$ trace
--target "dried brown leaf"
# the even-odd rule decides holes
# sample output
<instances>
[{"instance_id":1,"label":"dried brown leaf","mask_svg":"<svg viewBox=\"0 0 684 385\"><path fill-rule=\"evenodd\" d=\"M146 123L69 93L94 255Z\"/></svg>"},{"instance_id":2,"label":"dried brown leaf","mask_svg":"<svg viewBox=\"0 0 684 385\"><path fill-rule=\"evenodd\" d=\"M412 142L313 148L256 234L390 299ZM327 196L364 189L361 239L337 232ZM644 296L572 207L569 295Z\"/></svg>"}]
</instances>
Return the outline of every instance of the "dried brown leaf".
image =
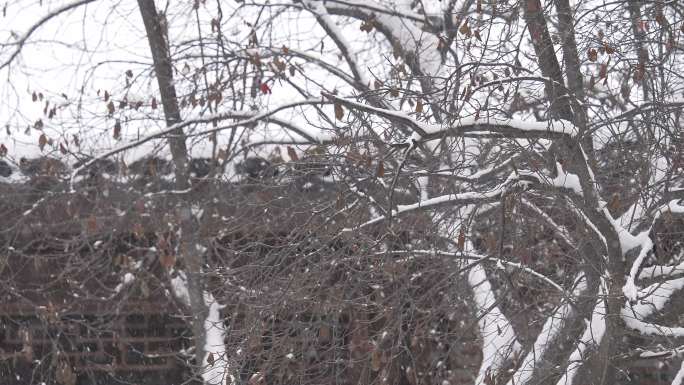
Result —
<instances>
[{"instance_id":1,"label":"dried brown leaf","mask_svg":"<svg viewBox=\"0 0 684 385\"><path fill-rule=\"evenodd\" d=\"M344 116L344 110L341 104L337 103L335 103L334 106L334 110L335 116L337 120L342 120Z\"/></svg>"},{"instance_id":2,"label":"dried brown leaf","mask_svg":"<svg viewBox=\"0 0 684 385\"><path fill-rule=\"evenodd\" d=\"M382 352L378 349L377 348L372 351L371 356L371 366L372 370L377 372L381 369L382 359Z\"/></svg>"},{"instance_id":3,"label":"dried brown leaf","mask_svg":"<svg viewBox=\"0 0 684 385\"><path fill-rule=\"evenodd\" d=\"M159 261L161 266L167 269L170 269L174 267L176 260L175 256L171 253L166 252L162 252L159 257Z\"/></svg>"},{"instance_id":4,"label":"dried brown leaf","mask_svg":"<svg viewBox=\"0 0 684 385\"><path fill-rule=\"evenodd\" d=\"M39 138L38 144L41 151L43 151L48 142L48 139L45 134L41 134Z\"/></svg>"},{"instance_id":5,"label":"dried brown leaf","mask_svg":"<svg viewBox=\"0 0 684 385\"><path fill-rule=\"evenodd\" d=\"M607 74L607 65L606 63L602 63L600 67L599 74L599 78L602 79L606 78Z\"/></svg>"},{"instance_id":6,"label":"dried brown leaf","mask_svg":"<svg viewBox=\"0 0 684 385\"><path fill-rule=\"evenodd\" d=\"M464 250L465 240L465 230L462 226L459 232L457 243L457 246L460 251L462 251Z\"/></svg>"},{"instance_id":7,"label":"dried brown leaf","mask_svg":"<svg viewBox=\"0 0 684 385\"><path fill-rule=\"evenodd\" d=\"M291 161L298 161L299 159L299 158L294 148L288 146L287 149L288 156L290 157Z\"/></svg>"},{"instance_id":8,"label":"dried brown leaf","mask_svg":"<svg viewBox=\"0 0 684 385\"><path fill-rule=\"evenodd\" d=\"M594 62L597 60L598 56L598 52L594 48L590 48L587 52L588 59L592 62Z\"/></svg>"},{"instance_id":9,"label":"dried brown leaf","mask_svg":"<svg viewBox=\"0 0 684 385\"><path fill-rule=\"evenodd\" d=\"M379 161L376 173L376 177L380 178L384 176L385 174L384 162L382 161L383 160Z\"/></svg>"},{"instance_id":10,"label":"dried brown leaf","mask_svg":"<svg viewBox=\"0 0 684 385\"><path fill-rule=\"evenodd\" d=\"M468 20L466 19L459 29L459 32L464 35L468 37L472 36L471 35L471 30L468 24Z\"/></svg>"}]
</instances>

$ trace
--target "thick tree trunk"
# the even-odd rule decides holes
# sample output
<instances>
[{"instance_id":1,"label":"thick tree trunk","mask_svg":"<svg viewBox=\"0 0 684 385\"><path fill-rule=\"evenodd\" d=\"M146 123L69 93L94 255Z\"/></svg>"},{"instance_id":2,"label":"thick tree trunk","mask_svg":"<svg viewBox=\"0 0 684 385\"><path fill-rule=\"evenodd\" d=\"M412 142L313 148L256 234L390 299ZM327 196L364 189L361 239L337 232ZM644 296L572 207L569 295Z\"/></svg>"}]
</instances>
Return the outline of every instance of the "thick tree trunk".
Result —
<instances>
[{"instance_id":1,"label":"thick tree trunk","mask_svg":"<svg viewBox=\"0 0 684 385\"><path fill-rule=\"evenodd\" d=\"M528 0L524 6L524 11L525 19L528 24L528 28L539 66L544 77L549 78L555 82L547 82L545 87L550 103L550 117L553 118L573 121L573 114L568 101L568 96L564 87L564 83L561 68L557 59L549 31L544 16L542 5L539 0Z\"/></svg>"},{"instance_id":2,"label":"thick tree trunk","mask_svg":"<svg viewBox=\"0 0 684 385\"><path fill-rule=\"evenodd\" d=\"M611 364L611 354L619 343L622 329L619 320L622 297L621 289L624 282L624 268L621 263L622 252L617 233L602 211L601 198L594 184L592 152L584 149L584 143L578 143L574 138L563 140L559 150L567 162L566 167L579 176L584 196L581 209L598 228L603 235L606 244L597 244L598 248L585 255L586 262L596 271L602 272L606 281L608 296L606 300L606 330L597 353L592 359L588 368L597 384L613 384L615 379L614 369ZM524 6L524 14L541 71L544 76L552 79L555 83L547 83L546 90L550 105L550 117L572 121L582 130L586 128L586 117L582 105L575 103L575 112L571 107L570 97L583 98L583 86L573 29L573 22L569 2L562 0L556 0L563 43L564 60L566 67L569 89L575 95L568 95L560 65L557 59L544 14L541 2L537 0L527 0ZM589 274L590 282L598 279ZM591 150L591 144L587 144L587 150Z\"/></svg>"},{"instance_id":3,"label":"thick tree trunk","mask_svg":"<svg viewBox=\"0 0 684 385\"><path fill-rule=\"evenodd\" d=\"M197 247L198 243L196 237L196 221L188 204L180 204L177 208L177 216L179 220L181 233L179 250L181 259L186 269L187 282L194 339L196 360L198 366L202 366L205 355L206 334L204 324L208 311L204 298L204 287L201 275L201 256ZM170 127L181 121L179 105L173 80L173 71L166 38L160 17L153 0L138 0L139 6L145 27L153 59L155 72L158 82L166 123ZM168 140L175 167L176 189L185 190L190 186L188 174L188 154L183 129L179 129Z\"/></svg>"},{"instance_id":4,"label":"thick tree trunk","mask_svg":"<svg viewBox=\"0 0 684 385\"><path fill-rule=\"evenodd\" d=\"M572 94L571 103L574 114L574 123L579 129L583 147L586 153L593 156L593 139L591 135L584 135L587 128L587 114L585 106L586 99L583 82L583 78L575 34L573 13L568 0L555 0L557 11L559 24L558 28L561 37L563 56L567 77L567 84L569 89ZM594 167L597 165L593 164L590 166Z\"/></svg>"}]
</instances>

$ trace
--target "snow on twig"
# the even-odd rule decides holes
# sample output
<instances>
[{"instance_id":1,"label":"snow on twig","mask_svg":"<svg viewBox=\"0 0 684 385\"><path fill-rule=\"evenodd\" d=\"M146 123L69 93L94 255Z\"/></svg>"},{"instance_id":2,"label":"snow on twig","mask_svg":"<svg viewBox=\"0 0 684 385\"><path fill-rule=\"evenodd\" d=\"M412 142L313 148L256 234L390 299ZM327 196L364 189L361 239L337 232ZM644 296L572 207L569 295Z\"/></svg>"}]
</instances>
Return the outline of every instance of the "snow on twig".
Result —
<instances>
[{"instance_id":1,"label":"snow on twig","mask_svg":"<svg viewBox=\"0 0 684 385\"><path fill-rule=\"evenodd\" d=\"M438 50L439 40L435 35L423 32L415 22L421 23L425 20L422 15L384 6L378 2L370 0L335 0L326 2L326 6L331 13L348 14L353 14L364 13L363 18L372 15L375 23L381 26L383 33L388 34L390 39L402 50L412 68L416 72L426 76L437 76L441 67L441 57Z\"/></svg>"},{"instance_id":2,"label":"snow on twig","mask_svg":"<svg viewBox=\"0 0 684 385\"><path fill-rule=\"evenodd\" d=\"M579 178L576 174L569 173L565 171L560 163L556 162L557 176L551 181L553 186L557 187L570 189L579 195L582 195L582 189Z\"/></svg>"},{"instance_id":3,"label":"snow on twig","mask_svg":"<svg viewBox=\"0 0 684 385\"><path fill-rule=\"evenodd\" d=\"M325 97L351 108L374 114L387 119L397 121L412 127L415 132L413 140L428 140L438 138L444 135L458 135L470 134L476 136L490 136L494 134L503 134L514 137L543 137L563 135L576 136L579 130L570 122L562 120L533 122L516 119L489 117L483 117L476 119L474 117L462 118L450 125L432 124L419 121L404 112L385 109L371 106L367 104L344 98L328 93L322 93Z\"/></svg>"},{"instance_id":4,"label":"snow on twig","mask_svg":"<svg viewBox=\"0 0 684 385\"><path fill-rule=\"evenodd\" d=\"M673 276L677 275L684 274L684 262L674 266L670 266L656 265L643 268L638 275L638 279L652 279L665 276Z\"/></svg>"},{"instance_id":5,"label":"snow on twig","mask_svg":"<svg viewBox=\"0 0 684 385\"><path fill-rule=\"evenodd\" d=\"M665 305L671 298L674 293L684 288L684 278L678 278L661 282L655 283L639 291L638 294L639 301L635 304L629 304L621 309L621 316L627 327L637 331L644 335L660 335L682 337L684 336L684 327L668 327L645 321L646 318L663 309Z\"/></svg>"},{"instance_id":6,"label":"snow on twig","mask_svg":"<svg viewBox=\"0 0 684 385\"><path fill-rule=\"evenodd\" d=\"M638 289L635 282L639 275L639 271L647 256L654 246L654 243L650 236L650 231L663 213L668 212L675 212L680 213L684 212L684 206L679 205L676 201L672 201L657 210L651 222L651 227L647 230L642 232L635 236L627 233L631 238L624 235L620 238L623 245L623 253L626 253L629 249L640 246L641 248L630 269L630 272L623 287L623 293L628 300L632 302L636 301ZM656 270L651 270L653 274ZM620 235L624 233L617 233ZM625 233L627 231L623 229Z\"/></svg>"},{"instance_id":7,"label":"snow on twig","mask_svg":"<svg viewBox=\"0 0 684 385\"><path fill-rule=\"evenodd\" d=\"M404 214L421 209L425 209L440 206L446 204L462 204L483 203L498 198L504 190L503 184L487 192L468 192L456 194L449 194L443 195L408 205L398 205L397 208L392 210L392 217ZM372 219L354 228L346 228L342 231L347 232L362 228L385 220L386 216L383 215Z\"/></svg>"}]
</instances>

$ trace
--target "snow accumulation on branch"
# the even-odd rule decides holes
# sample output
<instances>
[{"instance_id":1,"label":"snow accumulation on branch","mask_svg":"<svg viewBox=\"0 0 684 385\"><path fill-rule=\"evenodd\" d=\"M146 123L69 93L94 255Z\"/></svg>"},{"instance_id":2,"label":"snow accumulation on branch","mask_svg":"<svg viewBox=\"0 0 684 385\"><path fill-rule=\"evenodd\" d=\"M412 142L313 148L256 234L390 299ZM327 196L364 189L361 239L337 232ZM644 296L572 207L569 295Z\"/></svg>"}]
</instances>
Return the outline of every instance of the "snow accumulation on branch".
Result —
<instances>
[{"instance_id":1,"label":"snow accumulation on branch","mask_svg":"<svg viewBox=\"0 0 684 385\"><path fill-rule=\"evenodd\" d=\"M329 93L324 93L324 96L351 109L356 109L382 117L392 121L400 122L412 128L415 133L411 140L418 141L435 139L447 135L459 136L467 134L475 136L483 136L502 135L512 137L535 138L543 138L562 135L576 136L579 130L570 121L560 120L537 122L533 122L516 119L489 117L481 117L477 119L473 117L463 118L450 125L431 124L419 121L404 112L391 110L375 107L349 99L338 97Z\"/></svg>"},{"instance_id":2,"label":"snow accumulation on branch","mask_svg":"<svg viewBox=\"0 0 684 385\"><path fill-rule=\"evenodd\" d=\"M606 327L606 320L605 322L606 311L605 294L606 296L605 282L601 282L599 296L596 304L592 312L591 320L588 321L584 332L577 344L577 346L568 359L569 363L565 371L557 383L557 385L572 385L575 377L586 358L586 353L593 347L599 346L605 333Z\"/></svg>"},{"instance_id":3,"label":"snow accumulation on branch","mask_svg":"<svg viewBox=\"0 0 684 385\"><path fill-rule=\"evenodd\" d=\"M226 331L220 312L221 307L211 293L204 292L204 300L208 307L208 315L204 322L206 340L204 349L206 354L203 360L203 367L207 369L203 370L202 376L206 384L217 385L230 385L235 384L235 379L229 372L230 367L228 361L225 343Z\"/></svg>"},{"instance_id":4,"label":"snow accumulation on branch","mask_svg":"<svg viewBox=\"0 0 684 385\"><path fill-rule=\"evenodd\" d=\"M418 25L425 20L424 16L411 12L404 11L398 8L389 8L377 2L370 0L333 0L325 3L329 12L343 15L368 18L372 15L374 22L382 32L388 35L395 45L401 48L408 60L409 65L414 66L413 70L427 76L436 76L439 72L441 65L441 57L438 50L439 41L435 35L422 31Z\"/></svg>"},{"instance_id":5,"label":"snow accumulation on branch","mask_svg":"<svg viewBox=\"0 0 684 385\"><path fill-rule=\"evenodd\" d=\"M180 270L177 275L170 280L172 291L173 289L173 295L186 306L190 306L190 297L187 284L187 279L185 273Z\"/></svg>"},{"instance_id":6,"label":"snow accumulation on branch","mask_svg":"<svg viewBox=\"0 0 684 385\"><path fill-rule=\"evenodd\" d=\"M511 324L496 304L496 300L482 264L478 264L468 271L468 281L473 291L473 296L478 312L477 316L480 333L482 340L482 350L483 358L475 384L478 385L487 383L488 379L496 375L503 366L506 361L519 351L521 347Z\"/></svg>"},{"instance_id":7,"label":"snow accumulation on branch","mask_svg":"<svg viewBox=\"0 0 684 385\"><path fill-rule=\"evenodd\" d=\"M124 288L129 285L135 280L135 276L132 273L128 272L126 273L125 273L120 283L114 288L114 292L117 293L121 292L123 288Z\"/></svg>"},{"instance_id":8,"label":"snow accumulation on branch","mask_svg":"<svg viewBox=\"0 0 684 385\"><path fill-rule=\"evenodd\" d=\"M486 272L482 265L481 260L476 263L466 266L468 283L473 293L473 299L477 313L479 333L482 340L482 360L475 383L475 385L487 384L503 368L506 362L520 351L521 347L511 323L498 306L495 294L487 277ZM459 208L459 218L469 218L474 215L475 203ZM471 254L475 249L471 239L470 231L468 229L465 235L464 254ZM467 220L459 225L467 228Z\"/></svg>"},{"instance_id":9,"label":"snow accumulation on branch","mask_svg":"<svg viewBox=\"0 0 684 385\"><path fill-rule=\"evenodd\" d=\"M557 175L551 182L552 185L556 187L569 189L579 195L582 195L582 189L579 178L576 174L569 173L565 171L563 167L560 163L556 162Z\"/></svg>"},{"instance_id":10,"label":"snow accumulation on branch","mask_svg":"<svg viewBox=\"0 0 684 385\"><path fill-rule=\"evenodd\" d=\"M205 339L204 351L206 352L205 356L202 361L204 369L202 375L205 383L212 385L230 385L235 384L235 378L229 372L230 368L224 340L226 336L225 327L220 312L223 306L218 303L211 293L205 291L204 296L204 302L208 309L208 314L204 321ZM181 270L177 276L171 279L171 286L175 296L187 306L190 306L190 297L185 274Z\"/></svg>"},{"instance_id":11,"label":"snow accumulation on branch","mask_svg":"<svg viewBox=\"0 0 684 385\"><path fill-rule=\"evenodd\" d=\"M646 318L663 309L674 293L684 288L684 278L679 278L655 283L639 291L638 294L639 301L635 304L627 304L621 311L622 318L628 328L635 330L645 335L659 335L675 337L684 337L684 327L668 327L645 321Z\"/></svg>"},{"instance_id":12,"label":"snow accumulation on branch","mask_svg":"<svg viewBox=\"0 0 684 385\"><path fill-rule=\"evenodd\" d=\"M370 85L370 79L365 76L364 73L353 55L353 51L350 46L341 30L331 18L322 2L319 1L305 0L304 3L315 15L319 23L325 30L330 38L334 40L348 64L356 80L364 87Z\"/></svg>"},{"instance_id":13,"label":"snow accumulation on branch","mask_svg":"<svg viewBox=\"0 0 684 385\"><path fill-rule=\"evenodd\" d=\"M543 359L549 347L553 346L556 342L557 337L561 334L568 320L574 317L575 313L574 307L572 301L583 294L587 290L586 279L584 275L580 274L575 280L573 294L572 298L565 298L561 304L556 308L552 315L548 317L541 331L537 337L533 345L512 377L509 381L507 385L526 385L532 378L534 371Z\"/></svg>"},{"instance_id":14,"label":"snow accumulation on branch","mask_svg":"<svg viewBox=\"0 0 684 385\"><path fill-rule=\"evenodd\" d=\"M662 214L666 212L675 213L684 213L684 206L680 205L677 201L672 201L657 210L651 222L650 228L637 234L635 237L614 220L614 226L619 229L618 234L620 238L624 253L636 247L641 247L638 255L635 259L630 269L630 272L623 287L623 293L629 301L633 302L637 300L637 296L638 288L635 281L639 275L639 271L647 256L654 246L653 240L650 237L651 229ZM656 270L650 269L651 274L656 274ZM673 272L677 270L675 266L670 270ZM664 271L661 267L660 272Z\"/></svg>"},{"instance_id":15,"label":"snow accumulation on branch","mask_svg":"<svg viewBox=\"0 0 684 385\"><path fill-rule=\"evenodd\" d=\"M397 208L390 211L392 217L409 213L418 210L435 208L444 205L462 205L490 203L496 201L508 190L516 186L528 186L530 181L526 180L515 173L511 173L505 181L490 190L481 192L473 191L454 194L447 194L424 200L412 204L404 205L397 205ZM360 229L384 220L388 217L384 215L369 220L353 228L346 228L341 231L346 232Z\"/></svg>"},{"instance_id":16,"label":"snow accumulation on branch","mask_svg":"<svg viewBox=\"0 0 684 385\"><path fill-rule=\"evenodd\" d=\"M469 192L454 194L447 194L421 201L408 205L398 205L397 208L392 210L392 217L402 215L416 210L432 208L447 204L461 204L461 205L477 203L484 203L498 199L508 185L510 179L490 191L482 192ZM342 231L347 232L362 228L385 220L388 216L383 215L374 218L354 228L346 228Z\"/></svg>"},{"instance_id":17,"label":"snow accumulation on branch","mask_svg":"<svg viewBox=\"0 0 684 385\"><path fill-rule=\"evenodd\" d=\"M672 382L671 385L680 385L684 384L684 361L683 361L680 368L675 376L675 377Z\"/></svg>"},{"instance_id":18,"label":"snow accumulation on branch","mask_svg":"<svg viewBox=\"0 0 684 385\"><path fill-rule=\"evenodd\" d=\"M682 262L677 265L673 266L669 266L657 265L653 266L645 267L639 272L638 279L652 279L660 277L669 276L674 276L684 274L684 262Z\"/></svg>"},{"instance_id":19,"label":"snow accumulation on branch","mask_svg":"<svg viewBox=\"0 0 684 385\"><path fill-rule=\"evenodd\" d=\"M639 253L631 267L630 272L622 289L624 296L630 301L636 301L638 289L635 282L641 266L654 244L648 234L645 234L643 242Z\"/></svg>"}]
</instances>

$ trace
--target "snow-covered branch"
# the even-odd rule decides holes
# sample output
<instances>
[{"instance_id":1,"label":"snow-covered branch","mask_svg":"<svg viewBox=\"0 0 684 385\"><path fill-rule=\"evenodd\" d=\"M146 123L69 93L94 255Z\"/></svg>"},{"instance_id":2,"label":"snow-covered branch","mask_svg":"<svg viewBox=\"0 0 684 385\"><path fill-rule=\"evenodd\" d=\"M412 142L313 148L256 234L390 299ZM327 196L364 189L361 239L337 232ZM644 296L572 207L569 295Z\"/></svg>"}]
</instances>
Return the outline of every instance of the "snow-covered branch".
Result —
<instances>
[{"instance_id":1,"label":"snow-covered branch","mask_svg":"<svg viewBox=\"0 0 684 385\"><path fill-rule=\"evenodd\" d=\"M495 188L485 192L469 192L454 194L448 194L432 198L409 205L398 205L396 209L391 209L392 217L395 217L419 210L432 209L446 205L462 205L491 202L497 200L505 192L507 188L511 186L510 179ZM388 217L383 215L365 222L354 228L345 228L343 231L347 232L362 228L384 221Z\"/></svg>"},{"instance_id":2,"label":"snow-covered branch","mask_svg":"<svg viewBox=\"0 0 684 385\"><path fill-rule=\"evenodd\" d=\"M526 385L531 380L535 370L544 359L549 348L555 345L557 340L562 334L569 321L575 316L575 308L573 303L574 299L584 294L587 288L585 275L581 274L575 280L573 294L573 298L564 298L551 315L547 318L541 331L535 340L533 345L512 377L509 381L507 385Z\"/></svg>"},{"instance_id":3,"label":"snow-covered branch","mask_svg":"<svg viewBox=\"0 0 684 385\"><path fill-rule=\"evenodd\" d=\"M473 292L473 298L478 310L477 316L481 336L483 340L482 352L483 358L475 384L479 385L488 383L489 378L496 376L506 361L519 351L521 347L510 322L498 307L494 294L483 267L479 264L468 271L468 281Z\"/></svg>"},{"instance_id":4,"label":"snow-covered branch","mask_svg":"<svg viewBox=\"0 0 684 385\"><path fill-rule=\"evenodd\" d=\"M584 333L577 342L577 346L568 359L568 365L560 379L557 381L557 385L572 385L575 377L581 367L586 361L588 352L601 344L606 328L606 320L605 318L607 313L605 296L606 294L605 283L601 282L599 296L592 312L591 320L587 322Z\"/></svg>"},{"instance_id":5,"label":"snow-covered branch","mask_svg":"<svg viewBox=\"0 0 684 385\"><path fill-rule=\"evenodd\" d=\"M684 337L684 327L668 327L645 321L649 317L655 313L663 309L665 305L669 302L674 293L684 288L684 278L678 278L661 282L655 283L643 289L638 292L638 303L632 304L627 304L621 311L622 318L628 328L635 330L644 335L658 335L674 337Z\"/></svg>"},{"instance_id":6,"label":"snow-covered branch","mask_svg":"<svg viewBox=\"0 0 684 385\"><path fill-rule=\"evenodd\" d=\"M440 138L444 136L481 136L488 137L492 135L513 138L550 138L577 135L577 128L570 122L561 120L538 122L531 122L515 119L488 117L474 118L476 117L463 118L450 125L431 124L419 121L405 112L389 110L375 107L328 93L323 93L324 96L351 109L355 109L379 116L394 122L409 126L414 130L415 134L412 139L418 141L425 141Z\"/></svg>"}]
</instances>

